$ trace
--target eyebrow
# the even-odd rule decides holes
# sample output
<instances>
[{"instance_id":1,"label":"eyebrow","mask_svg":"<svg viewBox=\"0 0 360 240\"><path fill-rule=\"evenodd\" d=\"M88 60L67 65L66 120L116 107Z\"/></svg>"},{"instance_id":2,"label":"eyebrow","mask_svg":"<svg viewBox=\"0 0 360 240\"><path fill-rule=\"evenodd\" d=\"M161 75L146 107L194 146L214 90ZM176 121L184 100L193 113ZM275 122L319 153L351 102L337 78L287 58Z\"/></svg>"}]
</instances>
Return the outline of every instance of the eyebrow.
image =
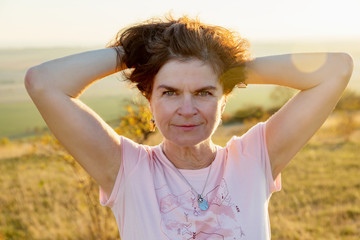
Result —
<instances>
[{"instance_id":1,"label":"eyebrow","mask_svg":"<svg viewBox=\"0 0 360 240\"><path fill-rule=\"evenodd\" d=\"M178 91L179 89L169 86L162 84L158 86L157 89L161 89L162 88L173 91ZM218 89L214 86L210 85L211 86L206 86L199 89L195 90L197 92L207 90L214 90Z\"/></svg>"},{"instance_id":2,"label":"eyebrow","mask_svg":"<svg viewBox=\"0 0 360 240\"><path fill-rule=\"evenodd\" d=\"M156 88L159 89L163 88L168 90L177 91L178 89L171 87L163 84L161 85L160 85Z\"/></svg>"}]
</instances>

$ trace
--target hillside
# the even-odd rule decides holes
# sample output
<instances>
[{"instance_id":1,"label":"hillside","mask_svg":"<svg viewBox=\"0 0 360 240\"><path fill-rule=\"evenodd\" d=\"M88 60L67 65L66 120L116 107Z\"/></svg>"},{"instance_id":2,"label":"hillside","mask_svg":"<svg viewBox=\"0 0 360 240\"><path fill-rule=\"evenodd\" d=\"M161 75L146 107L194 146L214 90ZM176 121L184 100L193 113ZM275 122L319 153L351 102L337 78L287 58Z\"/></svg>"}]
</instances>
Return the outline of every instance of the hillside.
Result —
<instances>
[{"instance_id":1,"label":"hillside","mask_svg":"<svg viewBox=\"0 0 360 240\"><path fill-rule=\"evenodd\" d=\"M0 187L3 191L0 195L0 239L119 239L115 221L109 209L101 207L98 201L98 187L74 161L70 156L63 152L54 139L50 136L45 135L40 138L29 141L21 141L2 143L0 154ZM309 143L293 160L282 173L282 191L273 194L269 207L272 230L272 240L308 240L312 239L323 240L333 239L356 240L360 234L360 188L359 179L360 163L359 158L360 138L360 128L358 119L353 128L348 125L344 128L344 118L333 115ZM255 122L251 122L247 125L221 126L214 136L214 141L223 146L232 135L241 135ZM148 140L148 144L157 144L162 140L156 134ZM352 118L357 119L358 115Z\"/></svg>"},{"instance_id":2,"label":"hillside","mask_svg":"<svg viewBox=\"0 0 360 240\"><path fill-rule=\"evenodd\" d=\"M102 46L91 48L40 48L18 49L0 49L0 138L5 137L14 139L37 134L47 127L35 107L28 96L23 85L23 80L27 69L30 67L52 59L102 47ZM332 42L253 42L251 50L254 57L275 54L292 53L301 51L305 52L316 51L337 51L348 52L353 56L355 64L352 78L348 87L360 93L360 46L357 41L345 40L342 41ZM140 97L132 91L129 91L129 87L125 83L121 81L121 74L117 74L96 83L87 90L81 99L103 117L107 121L112 121L118 119L122 113L122 108L127 101ZM246 89L239 89L234 92L228 102L225 112L230 113L242 107L260 105L270 108L273 104L269 96L274 87L270 86L250 86Z\"/></svg>"}]
</instances>

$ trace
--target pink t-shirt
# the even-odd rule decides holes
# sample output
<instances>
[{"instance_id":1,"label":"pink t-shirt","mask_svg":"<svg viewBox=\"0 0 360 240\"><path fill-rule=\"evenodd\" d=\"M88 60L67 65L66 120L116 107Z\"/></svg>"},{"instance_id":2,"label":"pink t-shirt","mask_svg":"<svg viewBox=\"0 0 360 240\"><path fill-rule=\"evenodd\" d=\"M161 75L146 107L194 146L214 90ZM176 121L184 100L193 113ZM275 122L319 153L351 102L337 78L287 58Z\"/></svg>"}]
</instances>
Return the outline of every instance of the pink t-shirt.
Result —
<instances>
[{"instance_id":1,"label":"pink t-shirt","mask_svg":"<svg viewBox=\"0 0 360 240\"><path fill-rule=\"evenodd\" d=\"M270 228L268 212L268 205L271 194L281 189L281 179L280 175L273 181L270 164L265 141L265 123L259 123L241 137L233 137L224 148L218 146L216 157L213 162L208 181L203 195L209 204L209 210L203 211L199 208L196 194L162 152L160 145L152 147L137 144L126 138L121 137L123 160L112 192L109 198L100 187L100 203L111 208L118 224L121 240L202 239L242 239L255 240L270 239ZM209 171L209 167L197 170L179 170L197 191L201 193Z\"/></svg>"}]
</instances>

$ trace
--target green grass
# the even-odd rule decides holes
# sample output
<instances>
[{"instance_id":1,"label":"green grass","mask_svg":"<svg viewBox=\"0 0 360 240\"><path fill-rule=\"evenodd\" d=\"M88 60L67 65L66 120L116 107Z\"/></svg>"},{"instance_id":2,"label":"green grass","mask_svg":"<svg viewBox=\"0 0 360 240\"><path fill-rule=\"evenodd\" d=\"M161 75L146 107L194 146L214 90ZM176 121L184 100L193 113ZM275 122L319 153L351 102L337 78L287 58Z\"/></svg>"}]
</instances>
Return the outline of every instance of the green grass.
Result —
<instances>
[{"instance_id":1,"label":"green grass","mask_svg":"<svg viewBox=\"0 0 360 240\"><path fill-rule=\"evenodd\" d=\"M16 102L12 103L0 103L0 138L3 137L14 136L28 133L32 131L36 128L41 128L45 127L45 124L37 110L34 104L30 102Z\"/></svg>"},{"instance_id":2,"label":"green grass","mask_svg":"<svg viewBox=\"0 0 360 240\"><path fill-rule=\"evenodd\" d=\"M232 93L229 97L228 101L226 105L225 112L230 114L235 112L235 111L248 106L257 106L261 105L265 108L271 108L274 104L270 97L271 91L275 88L271 86L264 86L259 85L255 86L254 85L250 86L250 84L247 88L243 89L244 88L238 89L234 89Z\"/></svg>"},{"instance_id":3,"label":"green grass","mask_svg":"<svg viewBox=\"0 0 360 240\"><path fill-rule=\"evenodd\" d=\"M16 138L34 134L40 131L46 127L45 123L35 106L32 102L14 102L12 103L0 103L0 138L5 137ZM104 119L107 121L112 121L118 119L124 113L123 106L128 103L124 99L117 96L102 96L100 97L93 97L85 99L84 102L90 106L94 110Z\"/></svg>"}]
</instances>

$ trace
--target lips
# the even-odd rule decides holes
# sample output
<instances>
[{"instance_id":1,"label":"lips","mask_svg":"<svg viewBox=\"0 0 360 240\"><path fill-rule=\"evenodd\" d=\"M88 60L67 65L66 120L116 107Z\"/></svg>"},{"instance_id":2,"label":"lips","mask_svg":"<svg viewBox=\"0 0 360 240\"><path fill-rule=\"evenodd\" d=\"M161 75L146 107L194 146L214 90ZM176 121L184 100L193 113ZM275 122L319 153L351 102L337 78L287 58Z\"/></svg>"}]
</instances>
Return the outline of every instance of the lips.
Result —
<instances>
[{"instance_id":1,"label":"lips","mask_svg":"<svg viewBox=\"0 0 360 240\"><path fill-rule=\"evenodd\" d=\"M180 127L192 127L201 125L201 123L190 123L182 124L184 123L180 124L172 124L173 126Z\"/></svg>"},{"instance_id":2,"label":"lips","mask_svg":"<svg viewBox=\"0 0 360 240\"><path fill-rule=\"evenodd\" d=\"M195 129L202 124L174 124L173 126L179 129L186 131L190 131Z\"/></svg>"}]
</instances>

